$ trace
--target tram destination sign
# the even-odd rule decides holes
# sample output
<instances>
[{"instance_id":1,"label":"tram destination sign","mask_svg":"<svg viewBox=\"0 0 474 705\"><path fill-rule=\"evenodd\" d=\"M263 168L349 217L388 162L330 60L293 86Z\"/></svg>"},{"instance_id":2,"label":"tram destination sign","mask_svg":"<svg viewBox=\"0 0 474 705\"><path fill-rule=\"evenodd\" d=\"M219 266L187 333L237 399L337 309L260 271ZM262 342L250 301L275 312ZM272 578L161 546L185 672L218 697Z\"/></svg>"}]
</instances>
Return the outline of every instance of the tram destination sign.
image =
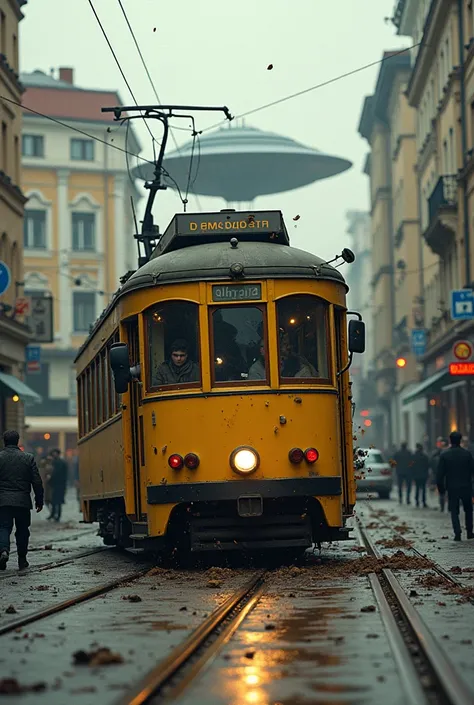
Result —
<instances>
[{"instance_id":1,"label":"tram destination sign","mask_svg":"<svg viewBox=\"0 0 474 705\"><path fill-rule=\"evenodd\" d=\"M177 216L177 234L182 236L209 233L229 233L233 234L244 233L278 233L282 231L282 217L279 211L269 211L267 212L224 212L204 214L181 214Z\"/></svg>"},{"instance_id":2,"label":"tram destination sign","mask_svg":"<svg viewBox=\"0 0 474 705\"><path fill-rule=\"evenodd\" d=\"M212 298L213 302L244 301L261 300L262 296L261 284L227 284L223 285L212 285Z\"/></svg>"},{"instance_id":3,"label":"tram destination sign","mask_svg":"<svg viewBox=\"0 0 474 705\"><path fill-rule=\"evenodd\" d=\"M289 239L281 211L247 211L243 212L227 211L222 212L190 214L185 213L176 215L171 222L160 241L157 248L159 255L174 249L207 242L229 241L233 236L239 240L267 241L288 245Z\"/></svg>"}]
</instances>

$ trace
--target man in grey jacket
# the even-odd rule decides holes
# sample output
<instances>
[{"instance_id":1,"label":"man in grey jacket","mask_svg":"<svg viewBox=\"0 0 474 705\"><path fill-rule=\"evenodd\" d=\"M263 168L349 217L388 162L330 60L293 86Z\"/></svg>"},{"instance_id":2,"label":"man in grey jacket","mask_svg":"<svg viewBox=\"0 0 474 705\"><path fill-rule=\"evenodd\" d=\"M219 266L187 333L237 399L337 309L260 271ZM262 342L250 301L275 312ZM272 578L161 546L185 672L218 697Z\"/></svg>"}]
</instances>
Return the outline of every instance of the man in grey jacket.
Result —
<instances>
[{"instance_id":1,"label":"man in grey jacket","mask_svg":"<svg viewBox=\"0 0 474 705\"><path fill-rule=\"evenodd\" d=\"M40 512L43 507L43 499L44 493L42 481L33 455L24 452L18 447L19 435L16 431L7 431L3 434L4 448L0 453L0 570L5 570L9 558L10 546L10 535L15 522L16 531L15 535L18 555L18 565L20 570L28 568L27 557L32 504L30 491L34 490L36 511Z\"/></svg>"}]
</instances>

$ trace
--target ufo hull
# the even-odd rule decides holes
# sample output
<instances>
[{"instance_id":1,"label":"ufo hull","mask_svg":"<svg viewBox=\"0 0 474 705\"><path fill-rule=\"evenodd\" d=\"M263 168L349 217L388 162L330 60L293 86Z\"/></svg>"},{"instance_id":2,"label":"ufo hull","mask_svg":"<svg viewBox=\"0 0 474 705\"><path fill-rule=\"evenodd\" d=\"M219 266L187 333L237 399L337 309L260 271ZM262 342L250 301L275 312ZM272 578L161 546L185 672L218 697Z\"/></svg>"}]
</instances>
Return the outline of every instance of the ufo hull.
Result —
<instances>
[{"instance_id":1,"label":"ufo hull","mask_svg":"<svg viewBox=\"0 0 474 705\"><path fill-rule=\"evenodd\" d=\"M191 180L192 192L200 195L219 196L228 201L251 201L261 195L280 193L300 188L319 180L339 174L353 166L348 160L328 155L282 136L247 127L231 129L221 129L200 139L200 150L195 146ZM164 159L164 167L183 190L187 185L192 143L188 143ZM145 163L135 170L135 177L153 181L153 167ZM175 184L165 178L166 184L175 189Z\"/></svg>"}]
</instances>

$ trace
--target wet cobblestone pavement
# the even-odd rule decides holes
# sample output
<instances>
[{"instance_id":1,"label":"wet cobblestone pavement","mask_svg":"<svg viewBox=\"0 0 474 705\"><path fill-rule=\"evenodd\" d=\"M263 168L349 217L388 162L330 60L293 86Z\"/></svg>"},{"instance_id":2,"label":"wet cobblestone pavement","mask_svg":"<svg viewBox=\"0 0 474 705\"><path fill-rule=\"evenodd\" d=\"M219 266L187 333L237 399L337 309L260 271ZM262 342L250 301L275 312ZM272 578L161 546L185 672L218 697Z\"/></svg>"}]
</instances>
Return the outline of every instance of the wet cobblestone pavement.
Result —
<instances>
[{"instance_id":1,"label":"wet cobblestone pavement","mask_svg":"<svg viewBox=\"0 0 474 705\"><path fill-rule=\"evenodd\" d=\"M406 704L405 684L399 673L368 576L375 562L355 542L323 547L322 557L310 553L302 566L284 567L268 572L265 593L232 637L188 687L167 692L184 705L319 705ZM152 568L143 578L0 637L0 678L14 678L21 685L43 684L43 690L14 695L0 694L0 703L27 705L112 704L140 677L169 655L210 613L256 572L248 569L179 570ZM356 511L383 556L394 556L392 568L415 607L474 695L474 677L471 673L474 605L431 570L419 567L421 558L397 558L397 551L412 557L407 541L455 576L467 588L474 586L474 541L453 542L449 516L433 509L418 510L395 501L361 500ZM101 546L95 527L82 524L73 499L66 505L64 528L47 522L41 515L34 517L31 542L34 547L53 546L31 552L29 559L33 570L18 574L15 555L0 580L0 626L108 581L151 566L135 557L109 548L65 564L39 571L34 568ZM74 664L74 655L78 650L90 651L106 646L117 654L117 663L92 666ZM11 603L17 612L4 613Z\"/></svg>"}]
</instances>

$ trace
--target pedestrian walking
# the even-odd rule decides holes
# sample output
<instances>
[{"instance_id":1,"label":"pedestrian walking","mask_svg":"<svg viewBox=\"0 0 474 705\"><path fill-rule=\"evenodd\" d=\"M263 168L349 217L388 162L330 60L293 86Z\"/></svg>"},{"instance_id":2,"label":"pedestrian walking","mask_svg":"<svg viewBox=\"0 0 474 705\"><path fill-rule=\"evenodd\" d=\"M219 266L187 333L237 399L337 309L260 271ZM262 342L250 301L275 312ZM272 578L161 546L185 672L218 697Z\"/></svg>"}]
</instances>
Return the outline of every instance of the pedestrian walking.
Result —
<instances>
[{"instance_id":1,"label":"pedestrian walking","mask_svg":"<svg viewBox=\"0 0 474 705\"><path fill-rule=\"evenodd\" d=\"M3 435L4 448L0 453L0 570L5 570L9 558L10 548L10 537L14 523L16 530L15 534L18 558L18 565L20 570L28 568L27 558L32 504L30 491L34 490L36 511L40 512L43 507L43 484L33 455L24 452L18 447L19 435L16 431L6 431Z\"/></svg>"},{"instance_id":2,"label":"pedestrian walking","mask_svg":"<svg viewBox=\"0 0 474 705\"><path fill-rule=\"evenodd\" d=\"M437 438L437 446L435 450L432 454L430 459L431 475L431 486L437 490L437 474L439 462L440 457L442 452L448 448L448 442L442 437ZM445 505L445 495L438 492L439 500L440 511L444 513Z\"/></svg>"},{"instance_id":3,"label":"pedestrian walking","mask_svg":"<svg viewBox=\"0 0 474 705\"><path fill-rule=\"evenodd\" d=\"M399 498L399 503L401 504L403 500L403 485L406 485L406 500L407 504L410 504L410 498L412 481L413 461L413 454L408 448L406 442L402 442L399 450L393 456L396 468L398 488Z\"/></svg>"},{"instance_id":4,"label":"pedestrian walking","mask_svg":"<svg viewBox=\"0 0 474 705\"><path fill-rule=\"evenodd\" d=\"M422 444L417 443L415 452L413 458L413 477L415 484L415 497L416 505L418 508L421 500L423 507L427 508L426 497L426 487L429 475L430 461L426 453L424 453Z\"/></svg>"},{"instance_id":5,"label":"pedestrian walking","mask_svg":"<svg viewBox=\"0 0 474 705\"><path fill-rule=\"evenodd\" d=\"M62 510L62 506L65 500L65 496L68 478L68 467L66 462L60 457L61 453L60 449L55 449L51 452L52 458L52 474L49 481L51 486L52 496L52 506L50 515L47 519L51 520L60 521Z\"/></svg>"},{"instance_id":6,"label":"pedestrian walking","mask_svg":"<svg viewBox=\"0 0 474 705\"><path fill-rule=\"evenodd\" d=\"M470 452L461 447L462 435L458 432L451 432L450 437L451 447L441 454L438 466L437 483L440 494L448 493L448 505L451 517L455 541L461 541L461 528L459 516L459 507L461 501L464 509L466 531L468 540L474 538L473 527L472 485L474 478L474 459Z\"/></svg>"},{"instance_id":7,"label":"pedestrian walking","mask_svg":"<svg viewBox=\"0 0 474 705\"><path fill-rule=\"evenodd\" d=\"M49 454L39 461L39 472L42 480L44 491L44 504L51 512L52 495L51 486L49 482L52 474L53 469L52 462L52 456Z\"/></svg>"}]
</instances>

